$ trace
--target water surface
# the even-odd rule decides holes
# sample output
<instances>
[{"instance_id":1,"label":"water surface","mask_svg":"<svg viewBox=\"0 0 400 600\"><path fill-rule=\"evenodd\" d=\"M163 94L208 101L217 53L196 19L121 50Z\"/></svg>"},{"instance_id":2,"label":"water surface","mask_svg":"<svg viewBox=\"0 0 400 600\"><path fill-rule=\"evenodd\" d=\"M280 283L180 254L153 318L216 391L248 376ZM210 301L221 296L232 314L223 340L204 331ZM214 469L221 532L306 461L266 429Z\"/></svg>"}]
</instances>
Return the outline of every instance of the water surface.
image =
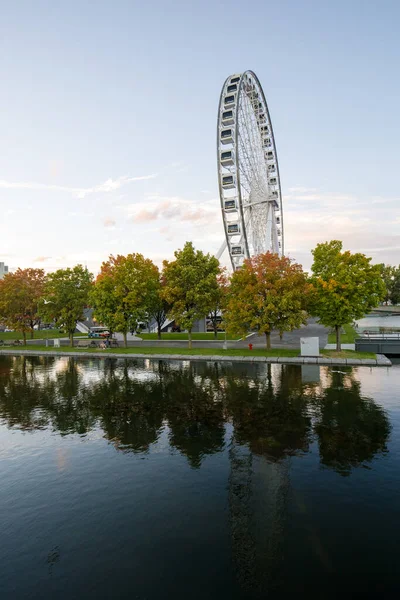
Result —
<instances>
[{"instance_id":1,"label":"water surface","mask_svg":"<svg viewBox=\"0 0 400 600\"><path fill-rule=\"evenodd\" d=\"M283 598L297 594L320 598L350 597L357 598L398 597L400 586L398 548L400 513L400 364L389 368L321 368L313 366L189 363L143 360L0 357L0 504L1 524L0 575L2 599L101 599L129 597L135 599L239 599Z\"/></svg>"}]
</instances>

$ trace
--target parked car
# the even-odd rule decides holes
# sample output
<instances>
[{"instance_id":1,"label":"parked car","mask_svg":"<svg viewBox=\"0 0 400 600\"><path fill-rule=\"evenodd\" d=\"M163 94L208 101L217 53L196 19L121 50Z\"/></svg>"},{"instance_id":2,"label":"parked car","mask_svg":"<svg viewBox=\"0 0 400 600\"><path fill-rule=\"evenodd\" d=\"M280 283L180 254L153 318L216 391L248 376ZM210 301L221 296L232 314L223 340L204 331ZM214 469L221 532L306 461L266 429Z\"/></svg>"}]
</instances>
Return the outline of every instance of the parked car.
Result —
<instances>
[{"instance_id":1,"label":"parked car","mask_svg":"<svg viewBox=\"0 0 400 600\"><path fill-rule=\"evenodd\" d=\"M111 336L111 335L108 329L104 327L93 327L89 330L88 337L91 338L107 338Z\"/></svg>"}]
</instances>

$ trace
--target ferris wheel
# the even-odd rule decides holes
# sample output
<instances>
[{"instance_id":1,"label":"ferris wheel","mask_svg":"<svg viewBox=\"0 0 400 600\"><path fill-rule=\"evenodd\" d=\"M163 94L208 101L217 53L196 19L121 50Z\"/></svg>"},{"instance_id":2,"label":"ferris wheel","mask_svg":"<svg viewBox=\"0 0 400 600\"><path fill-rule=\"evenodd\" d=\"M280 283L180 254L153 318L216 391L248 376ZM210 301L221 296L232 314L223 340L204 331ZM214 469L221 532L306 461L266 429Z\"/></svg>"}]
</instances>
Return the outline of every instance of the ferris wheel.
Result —
<instances>
[{"instance_id":1,"label":"ferris wheel","mask_svg":"<svg viewBox=\"0 0 400 600\"><path fill-rule=\"evenodd\" d=\"M226 239L217 255L218 259L227 247L233 269L240 267L245 259L270 251L282 255L284 251L283 218L282 199L277 155L271 120L263 90L257 77L251 70L240 74L232 75L226 79L221 92L218 114L217 133L217 156L219 187L222 214Z\"/></svg>"}]
</instances>

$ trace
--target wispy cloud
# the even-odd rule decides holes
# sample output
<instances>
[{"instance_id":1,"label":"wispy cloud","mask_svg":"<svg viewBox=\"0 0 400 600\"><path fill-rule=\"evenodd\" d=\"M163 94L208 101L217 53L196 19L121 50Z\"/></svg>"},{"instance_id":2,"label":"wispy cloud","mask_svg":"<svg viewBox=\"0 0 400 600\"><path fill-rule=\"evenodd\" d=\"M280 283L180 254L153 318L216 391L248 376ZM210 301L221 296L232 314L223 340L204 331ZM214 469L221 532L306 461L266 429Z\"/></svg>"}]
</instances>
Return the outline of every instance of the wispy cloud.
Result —
<instances>
[{"instance_id":1,"label":"wispy cloud","mask_svg":"<svg viewBox=\"0 0 400 600\"><path fill-rule=\"evenodd\" d=\"M216 199L204 201L200 201L174 196L148 195L146 202L135 203L123 207L133 222L140 223L148 222L157 220L164 221L170 220L175 222L196 223L202 222L207 223L219 220L219 201Z\"/></svg>"},{"instance_id":2,"label":"wispy cloud","mask_svg":"<svg viewBox=\"0 0 400 600\"><path fill-rule=\"evenodd\" d=\"M49 256L39 256L34 259L34 262L37 262L42 263L47 261L51 259L53 257Z\"/></svg>"},{"instance_id":3,"label":"wispy cloud","mask_svg":"<svg viewBox=\"0 0 400 600\"><path fill-rule=\"evenodd\" d=\"M297 187L292 187L287 190L291 193L306 193L315 192L318 190L315 188L299 186L295 186Z\"/></svg>"},{"instance_id":4,"label":"wispy cloud","mask_svg":"<svg viewBox=\"0 0 400 600\"><path fill-rule=\"evenodd\" d=\"M12 182L4 180L0 180L0 189L43 190L64 192L72 194L78 198L82 199L91 194L98 193L105 193L114 191L119 189L123 186L133 182L153 179L157 177L157 174L152 174L148 175L132 177L128 176L122 176L116 179L109 178L104 182L95 186L86 188L80 187L73 187L39 183L33 182Z\"/></svg>"}]
</instances>

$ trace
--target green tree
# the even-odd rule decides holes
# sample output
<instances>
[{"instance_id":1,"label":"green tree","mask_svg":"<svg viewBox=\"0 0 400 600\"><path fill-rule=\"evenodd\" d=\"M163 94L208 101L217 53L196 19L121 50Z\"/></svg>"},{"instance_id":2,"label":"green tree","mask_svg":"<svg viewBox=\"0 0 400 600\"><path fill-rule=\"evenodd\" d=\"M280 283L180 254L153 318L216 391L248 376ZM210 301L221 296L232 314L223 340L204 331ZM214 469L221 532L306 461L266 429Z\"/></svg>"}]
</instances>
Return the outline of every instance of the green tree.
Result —
<instances>
[{"instance_id":1,"label":"green tree","mask_svg":"<svg viewBox=\"0 0 400 600\"><path fill-rule=\"evenodd\" d=\"M391 304L396 305L400 303L400 266L394 268L394 271L390 295Z\"/></svg>"},{"instance_id":2,"label":"green tree","mask_svg":"<svg viewBox=\"0 0 400 600\"><path fill-rule=\"evenodd\" d=\"M155 320L157 327L157 335L159 340L161 340L161 330L163 325L166 320L171 307L163 295L163 289L165 285L165 280L160 276L157 266L158 279L153 278L153 284L150 288L148 317Z\"/></svg>"},{"instance_id":3,"label":"green tree","mask_svg":"<svg viewBox=\"0 0 400 600\"><path fill-rule=\"evenodd\" d=\"M73 337L76 327L77 322L83 319L83 310L88 305L89 299L89 294L92 286L93 276L86 268L79 264L72 268L60 269L52 273L48 274L43 291L44 299L40 309L41 313L46 320L55 322L58 327L63 327L69 335L71 347L73 344Z\"/></svg>"},{"instance_id":4,"label":"green tree","mask_svg":"<svg viewBox=\"0 0 400 600\"><path fill-rule=\"evenodd\" d=\"M397 267L383 264L379 266L381 266L382 272L382 279L385 285L386 289L386 294L384 300L386 304L390 301L392 305L400 304L400 266Z\"/></svg>"},{"instance_id":5,"label":"green tree","mask_svg":"<svg viewBox=\"0 0 400 600\"><path fill-rule=\"evenodd\" d=\"M191 242L187 242L182 250L175 251L175 260L170 262L164 261L164 267L163 276L166 283L161 294L171 306L169 314L181 327L188 330L189 338L189 348L192 348L192 330L195 321L206 316L213 309L215 293L218 287L217 277L219 272L219 261L213 256L195 250Z\"/></svg>"},{"instance_id":6,"label":"green tree","mask_svg":"<svg viewBox=\"0 0 400 600\"><path fill-rule=\"evenodd\" d=\"M91 295L91 299L96 319L112 330L123 333L125 346L127 348L127 332L137 328L139 322L147 320L152 306L152 302L159 285L159 271L150 259L146 259L140 254L130 254L126 256L110 256L108 261L103 263Z\"/></svg>"},{"instance_id":7,"label":"green tree","mask_svg":"<svg viewBox=\"0 0 400 600\"><path fill-rule=\"evenodd\" d=\"M29 331L33 339L34 327L40 322L39 309L39 304L43 291L45 276L43 269L32 269L19 269L14 273L8 273L0 283L0 320L4 322L7 326L21 333L26 345L26 336Z\"/></svg>"},{"instance_id":8,"label":"green tree","mask_svg":"<svg viewBox=\"0 0 400 600\"><path fill-rule=\"evenodd\" d=\"M214 334L214 338L217 339L218 335L218 327L220 324L223 311L225 307L227 294L228 284L228 280L225 269L221 269L217 277L217 285L212 295L213 302L213 306L208 315L213 327Z\"/></svg>"},{"instance_id":9,"label":"green tree","mask_svg":"<svg viewBox=\"0 0 400 600\"><path fill-rule=\"evenodd\" d=\"M340 327L362 317L370 310L378 305L385 295L385 286L382 280L381 271L381 265L370 265L371 259L360 253L353 254L349 251L342 252L342 241L335 240L319 244L312 252L314 258L311 281L313 287L311 313L318 317L321 323L336 330L336 349L340 352Z\"/></svg>"},{"instance_id":10,"label":"green tree","mask_svg":"<svg viewBox=\"0 0 400 600\"><path fill-rule=\"evenodd\" d=\"M380 266L381 268L381 273L382 279L386 289L386 292L383 301L387 304L391 299L391 294L394 277L396 268L390 265L386 265L382 263Z\"/></svg>"},{"instance_id":11,"label":"green tree","mask_svg":"<svg viewBox=\"0 0 400 600\"><path fill-rule=\"evenodd\" d=\"M228 293L224 321L229 332L236 334L246 335L249 330L256 330L260 335L265 333L267 349L271 347L270 336L272 330L277 329L282 336L284 331L290 331L298 327L305 322L307 316L305 311L307 294L309 287L306 277L300 265L292 262L288 257L281 257L277 254L268 252L246 260L241 268L233 273Z\"/></svg>"}]
</instances>

